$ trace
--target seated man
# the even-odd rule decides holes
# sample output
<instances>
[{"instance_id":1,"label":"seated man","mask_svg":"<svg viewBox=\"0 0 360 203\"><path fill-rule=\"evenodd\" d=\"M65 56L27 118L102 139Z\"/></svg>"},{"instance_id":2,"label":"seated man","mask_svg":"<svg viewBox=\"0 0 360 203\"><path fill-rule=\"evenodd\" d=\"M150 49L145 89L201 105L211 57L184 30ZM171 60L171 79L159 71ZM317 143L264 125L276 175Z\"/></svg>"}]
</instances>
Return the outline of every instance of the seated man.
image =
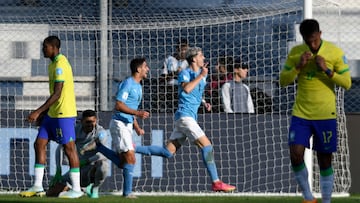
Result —
<instances>
[{"instance_id":1,"label":"seated man","mask_svg":"<svg viewBox=\"0 0 360 203\"><path fill-rule=\"evenodd\" d=\"M86 187L86 192L89 197L94 198L98 198L99 196L98 192L100 187L106 178L109 166L106 158L100 153L98 153L94 150L92 151L88 151L81 155L79 153L80 167L80 183L81 187ZM95 111L91 110L85 110L82 115L81 122L75 126L76 138L75 144L77 148L78 153L82 147L86 144L93 141L95 138L99 138L99 140L103 145L107 145L107 140L108 136L107 133L103 127L97 124L97 119ZM63 150L60 144L56 151L56 158L57 170L55 176L51 182L49 191L51 191L52 186L59 182L65 187L67 182L70 180L69 173L67 173L63 176L61 176L61 166L62 162L66 162L68 160L64 160ZM52 192L47 192L49 196L56 196L56 192L53 194L49 194Z\"/></svg>"},{"instance_id":2,"label":"seated man","mask_svg":"<svg viewBox=\"0 0 360 203\"><path fill-rule=\"evenodd\" d=\"M247 64L242 64L236 61L234 64L233 76L233 80L227 82L222 86L221 91L222 101L224 112L231 113L254 113L254 106L251 95L249 89L247 85L243 83L243 79L247 77L248 72L248 68Z\"/></svg>"}]
</instances>

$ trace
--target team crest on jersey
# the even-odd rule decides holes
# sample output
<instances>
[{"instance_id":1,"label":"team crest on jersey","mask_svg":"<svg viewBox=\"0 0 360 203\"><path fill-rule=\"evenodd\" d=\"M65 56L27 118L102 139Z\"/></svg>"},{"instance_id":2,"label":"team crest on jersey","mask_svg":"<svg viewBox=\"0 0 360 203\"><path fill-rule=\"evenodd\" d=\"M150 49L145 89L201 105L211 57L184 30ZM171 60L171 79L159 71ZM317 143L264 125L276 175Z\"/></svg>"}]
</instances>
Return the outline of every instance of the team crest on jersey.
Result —
<instances>
[{"instance_id":1,"label":"team crest on jersey","mask_svg":"<svg viewBox=\"0 0 360 203\"><path fill-rule=\"evenodd\" d=\"M62 75L63 74L63 70L60 68L56 68L55 72L57 76L58 75Z\"/></svg>"},{"instance_id":2,"label":"team crest on jersey","mask_svg":"<svg viewBox=\"0 0 360 203\"><path fill-rule=\"evenodd\" d=\"M344 63L344 64L348 64L348 61L345 55L344 54L342 58Z\"/></svg>"}]
</instances>

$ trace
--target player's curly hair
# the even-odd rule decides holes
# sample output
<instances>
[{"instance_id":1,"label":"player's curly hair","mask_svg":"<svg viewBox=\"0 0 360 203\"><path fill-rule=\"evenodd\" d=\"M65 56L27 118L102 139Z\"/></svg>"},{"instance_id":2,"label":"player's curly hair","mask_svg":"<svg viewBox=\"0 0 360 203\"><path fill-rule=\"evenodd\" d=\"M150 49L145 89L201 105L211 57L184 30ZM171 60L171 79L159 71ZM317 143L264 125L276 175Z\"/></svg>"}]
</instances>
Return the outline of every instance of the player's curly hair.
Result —
<instances>
[{"instance_id":1,"label":"player's curly hair","mask_svg":"<svg viewBox=\"0 0 360 203\"><path fill-rule=\"evenodd\" d=\"M56 48L60 48L61 44L61 43L60 39L56 36L47 36L49 37L45 38L44 42L52 45L56 47Z\"/></svg>"},{"instance_id":2,"label":"player's curly hair","mask_svg":"<svg viewBox=\"0 0 360 203\"><path fill-rule=\"evenodd\" d=\"M303 37L307 37L311 35L316 32L320 32L320 29L318 21L314 19L304 19L300 25L300 32Z\"/></svg>"}]
</instances>

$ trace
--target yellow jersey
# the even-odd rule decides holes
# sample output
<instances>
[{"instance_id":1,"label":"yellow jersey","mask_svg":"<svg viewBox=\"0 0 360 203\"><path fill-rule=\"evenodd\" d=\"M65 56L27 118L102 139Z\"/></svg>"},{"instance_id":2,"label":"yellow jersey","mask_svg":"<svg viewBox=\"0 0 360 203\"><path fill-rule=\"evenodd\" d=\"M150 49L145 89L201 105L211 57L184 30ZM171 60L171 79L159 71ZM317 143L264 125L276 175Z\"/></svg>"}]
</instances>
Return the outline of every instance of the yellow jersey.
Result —
<instances>
[{"instance_id":1,"label":"yellow jersey","mask_svg":"<svg viewBox=\"0 0 360 203\"><path fill-rule=\"evenodd\" d=\"M59 53L54 59L48 66L49 82L49 87L50 95L54 94L54 87L56 82L63 82L63 86L60 98L53 104L49 107L48 115L52 118L64 118L75 117L77 116L76 103L74 89L74 83L72 71L72 67L65 56Z\"/></svg>"},{"instance_id":2,"label":"yellow jersey","mask_svg":"<svg viewBox=\"0 0 360 203\"><path fill-rule=\"evenodd\" d=\"M296 78L297 80L297 93L295 102L293 108L292 115L309 120L319 120L332 119L336 118L336 105L335 84L349 90L351 86L351 78L348 63L343 51L332 43L323 40L317 54L314 54L311 60L300 70L296 70L296 66L300 61L301 55L305 52L310 50L306 44L297 45L291 49L284 66L280 74L280 84L282 87L293 83ZM328 68L334 72L333 77L329 78L324 71L317 67L315 60L315 55L319 55L324 58Z\"/></svg>"}]
</instances>

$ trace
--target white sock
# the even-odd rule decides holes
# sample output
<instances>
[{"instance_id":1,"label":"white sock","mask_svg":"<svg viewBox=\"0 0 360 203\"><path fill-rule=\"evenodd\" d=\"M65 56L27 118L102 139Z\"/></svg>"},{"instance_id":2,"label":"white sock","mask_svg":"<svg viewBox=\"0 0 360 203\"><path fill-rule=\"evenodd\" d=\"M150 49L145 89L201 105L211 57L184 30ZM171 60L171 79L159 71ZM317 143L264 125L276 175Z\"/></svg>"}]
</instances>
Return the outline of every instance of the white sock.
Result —
<instances>
[{"instance_id":1,"label":"white sock","mask_svg":"<svg viewBox=\"0 0 360 203\"><path fill-rule=\"evenodd\" d=\"M78 172L71 171L70 169L70 177L72 184L72 188L74 191L81 192L80 181L80 172L76 171Z\"/></svg>"},{"instance_id":2,"label":"white sock","mask_svg":"<svg viewBox=\"0 0 360 203\"><path fill-rule=\"evenodd\" d=\"M43 182L44 171L45 167L44 165L36 164L35 167L35 179L34 186L39 187L43 188L41 187L43 187L42 181Z\"/></svg>"}]
</instances>

